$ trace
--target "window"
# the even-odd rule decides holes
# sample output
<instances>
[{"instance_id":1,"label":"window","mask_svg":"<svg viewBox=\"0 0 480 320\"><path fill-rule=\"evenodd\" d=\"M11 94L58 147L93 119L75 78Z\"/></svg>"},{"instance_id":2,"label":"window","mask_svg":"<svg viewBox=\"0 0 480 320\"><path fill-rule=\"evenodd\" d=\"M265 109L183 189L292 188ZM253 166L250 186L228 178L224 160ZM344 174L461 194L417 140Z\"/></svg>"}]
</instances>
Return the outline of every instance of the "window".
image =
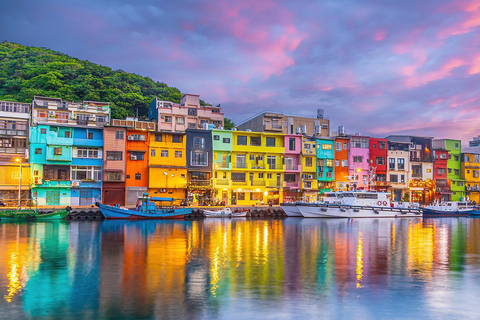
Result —
<instances>
[{"instance_id":1,"label":"window","mask_svg":"<svg viewBox=\"0 0 480 320\"><path fill-rule=\"evenodd\" d=\"M96 148L77 148L77 158L88 158L95 159L99 158L99 150Z\"/></svg>"},{"instance_id":2,"label":"window","mask_svg":"<svg viewBox=\"0 0 480 320\"><path fill-rule=\"evenodd\" d=\"M155 142L162 142L162 134L155 134Z\"/></svg>"},{"instance_id":3,"label":"window","mask_svg":"<svg viewBox=\"0 0 480 320\"><path fill-rule=\"evenodd\" d=\"M451 161L451 157L452 157L450 153L448 156L449 161L450 159Z\"/></svg>"},{"instance_id":4,"label":"window","mask_svg":"<svg viewBox=\"0 0 480 320\"><path fill-rule=\"evenodd\" d=\"M400 178L401 176L401 183L405 183L405 175L401 175Z\"/></svg>"},{"instance_id":5,"label":"window","mask_svg":"<svg viewBox=\"0 0 480 320\"><path fill-rule=\"evenodd\" d=\"M167 123L172 123L172 116L165 116L165 118L164 122Z\"/></svg>"},{"instance_id":6,"label":"window","mask_svg":"<svg viewBox=\"0 0 480 320\"><path fill-rule=\"evenodd\" d=\"M374 145L371 147L376 148L376 144L372 144Z\"/></svg>"},{"instance_id":7,"label":"window","mask_svg":"<svg viewBox=\"0 0 480 320\"><path fill-rule=\"evenodd\" d=\"M297 181L296 176L296 174L284 174L284 181L288 183L293 183Z\"/></svg>"},{"instance_id":8,"label":"window","mask_svg":"<svg viewBox=\"0 0 480 320\"><path fill-rule=\"evenodd\" d=\"M389 170L395 170L395 158L389 158Z\"/></svg>"},{"instance_id":9,"label":"window","mask_svg":"<svg viewBox=\"0 0 480 320\"><path fill-rule=\"evenodd\" d=\"M191 116L197 116L197 109L195 108L188 108L188 115Z\"/></svg>"},{"instance_id":10,"label":"window","mask_svg":"<svg viewBox=\"0 0 480 320\"><path fill-rule=\"evenodd\" d=\"M346 143L343 144L343 149L346 150L348 149L348 144Z\"/></svg>"},{"instance_id":11,"label":"window","mask_svg":"<svg viewBox=\"0 0 480 320\"><path fill-rule=\"evenodd\" d=\"M390 182L398 182L398 175L394 174L391 174L390 177Z\"/></svg>"},{"instance_id":12,"label":"window","mask_svg":"<svg viewBox=\"0 0 480 320\"><path fill-rule=\"evenodd\" d=\"M329 167L333 167L333 160L329 159L327 159L326 162L326 166Z\"/></svg>"},{"instance_id":13,"label":"window","mask_svg":"<svg viewBox=\"0 0 480 320\"><path fill-rule=\"evenodd\" d=\"M236 168L246 168L246 155L244 154L237 154L236 157Z\"/></svg>"},{"instance_id":14,"label":"window","mask_svg":"<svg viewBox=\"0 0 480 320\"><path fill-rule=\"evenodd\" d=\"M351 140L351 146L354 148L365 148L365 149L369 148L369 140L368 138L352 137Z\"/></svg>"},{"instance_id":15,"label":"window","mask_svg":"<svg viewBox=\"0 0 480 320\"><path fill-rule=\"evenodd\" d=\"M176 124L183 125L185 124L185 118L181 117L176 117Z\"/></svg>"},{"instance_id":16,"label":"window","mask_svg":"<svg viewBox=\"0 0 480 320\"><path fill-rule=\"evenodd\" d=\"M247 181L246 180L246 175L245 173L233 172L231 174L232 181L243 182Z\"/></svg>"},{"instance_id":17,"label":"window","mask_svg":"<svg viewBox=\"0 0 480 320\"><path fill-rule=\"evenodd\" d=\"M447 159L447 154L443 153L440 154L440 159Z\"/></svg>"},{"instance_id":18,"label":"window","mask_svg":"<svg viewBox=\"0 0 480 320\"><path fill-rule=\"evenodd\" d=\"M107 151L106 154L106 160L122 160L123 151Z\"/></svg>"},{"instance_id":19,"label":"window","mask_svg":"<svg viewBox=\"0 0 480 320\"><path fill-rule=\"evenodd\" d=\"M473 170L473 176L474 178L478 178L479 176L479 170Z\"/></svg>"},{"instance_id":20,"label":"window","mask_svg":"<svg viewBox=\"0 0 480 320\"><path fill-rule=\"evenodd\" d=\"M309 189L313 188L312 187L312 182L310 181L305 181L304 184L304 188Z\"/></svg>"},{"instance_id":21,"label":"window","mask_svg":"<svg viewBox=\"0 0 480 320\"><path fill-rule=\"evenodd\" d=\"M249 156L250 161L254 161L255 159L255 154L254 156L253 154Z\"/></svg>"},{"instance_id":22,"label":"window","mask_svg":"<svg viewBox=\"0 0 480 320\"><path fill-rule=\"evenodd\" d=\"M348 167L348 160L342 160L342 167Z\"/></svg>"},{"instance_id":23,"label":"window","mask_svg":"<svg viewBox=\"0 0 480 320\"><path fill-rule=\"evenodd\" d=\"M263 161L263 155L258 155L257 157L257 161Z\"/></svg>"},{"instance_id":24,"label":"window","mask_svg":"<svg viewBox=\"0 0 480 320\"><path fill-rule=\"evenodd\" d=\"M247 137L245 136L237 136L237 145L242 145L246 146L247 144Z\"/></svg>"},{"instance_id":25,"label":"window","mask_svg":"<svg viewBox=\"0 0 480 320\"><path fill-rule=\"evenodd\" d=\"M207 166L208 164L208 154L207 152L193 151L191 153L191 165L194 166Z\"/></svg>"},{"instance_id":26,"label":"window","mask_svg":"<svg viewBox=\"0 0 480 320\"><path fill-rule=\"evenodd\" d=\"M412 165L412 177L421 178L422 176L422 166L420 165Z\"/></svg>"},{"instance_id":27,"label":"window","mask_svg":"<svg viewBox=\"0 0 480 320\"><path fill-rule=\"evenodd\" d=\"M356 163L362 163L363 159L363 156L354 156L353 158L353 162Z\"/></svg>"},{"instance_id":28,"label":"window","mask_svg":"<svg viewBox=\"0 0 480 320\"><path fill-rule=\"evenodd\" d=\"M272 179L272 174L271 173L267 173L267 179Z\"/></svg>"},{"instance_id":29,"label":"window","mask_svg":"<svg viewBox=\"0 0 480 320\"><path fill-rule=\"evenodd\" d=\"M41 134L46 134L46 129L45 128L41 128L40 130Z\"/></svg>"},{"instance_id":30,"label":"window","mask_svg":"<svg viewBox=\"0 0 480 320\"><path fill-rule=\"evenodd\" d=\"M213 136L214 140L218 140L216 141L220 140L220 136L219 135L215 135Z\"/></svg>"},{"instance_id":31,"label":"window","mask_svg":"<svg viewBox=\"0 0 480 320\"><path fill-rule=\"evenodd\" d=\"M457 169L455 169L454 172L455 175L459 175L459 170Z\"/></svg>"},{"instance_id":32,"label":"window","mask_svg":"<svg viewBox=\"0 0 480 320\"><path fill-rule=\"evenodd\" d=\"M42 149L40 148L36 148L35 150L35 154L42 154Z\"/></svg>"},{"instance_id":33,"label":"window","mask_svg":"<svg viewBox=\"0 0 480 320\"><path fill-rule=\"evenodd\" d=\"M340 142L336 142L336 151L342 151L342 143Z\"/></svg>"},{"instance_id":34,"label":"window","mask_svg":"<svg viewBox=\"0 0 480 320\"><path fill-rule=\"evenodd\" d=\"M104 179L107 181L121 181L121 172L106 172L105 175Z\"/></svg>"},{"instance_id":35,"label":"window","mask_svg":"<svg viewBox=\"0 0 480 320\"><path fill-rule=\"evenodd\" d=\"M39 175L39 171L38 170L34 170L34 175L37 176Z\"/></svg>"},{"instance_id":36,"label":"window","mask_svg":"<svg viewBox=\"0 0 480 320\"><path fill-rule=\"evenodd\" d=\"M238 200L245 200L245 193L243 192L239 192L238 195Z\"/></svg>"},{"instance_id":37,"label":"window","mask_svg":"<svg viewBox=\"0 0 480 320\"><path fill-rule=\"evenodd\" d=\"M71 132L69 131L65 131L64 134L65 139L66 138L70 138L71 136Z\"/></svg>"},{"instance_id":38,"label":"window","mask_svg":"<svg viewBox=\"0 0 480 320\"><path fill-rule=\"evenodd\" d=\"M335 166L339 166L339 160L335 160Z\"/></svg>"},{"instance_id":39,"label":"window","mask_svg":"<svg viewBox=\"0 0 480 320\"><path fill-rule=\"evenodd\" d=\"M161 157L168 157L168 150L161 150Z\"/></svg>"},{"instance_id":40,"label":"window","mask_svg":"<svg viewBox=\"0 0 480 320\"><path fill-rule=\"evenodd\" d=\"M259 179L263 179L264 177L264 173L258 173L258 177Z\"/></svg>"},{"instance_id":41,"label":"window","mask_svg":"<svg viewBox=\"0 0 480 320\"><path fill-rule=\"evenodd\" d=\"M325 150L332 150L332 145L330 144L322 144L322 149Z\"/></svg>"},{"instance_id":42,"label":"window","mask_svg":"<svg viewBox=\"0 0 480 320\"><path fill-rule=\"evenodd\" d=\"M450 168L448 168L448 173L451 174L452 173L452 169Z\"/></svg>"},{"instance_id":43,"label":"window","mask_svg":"<svg viewBox=\"0 0 480 320\"><path fill-rule=\"evenodd\" d=\"M54 155L62 155L62 148L54 148Z\"/></svg>"},{"instance_id":44,"label":"window","mask_svg":"<svg viewBox=\"0 0 480 320\"><path fill-rule=\"evenodd\" d=\"M312 159L311 157L307 157L306 159L305 157L305 165L308 167L312 167Z\"/></svg>"},{"instance_id":45,"label":"window","mask_svg":"<svg viewBox=\"0 0 480 320\"><path fill-rule=\"evenodd\" d=\"M273 137L266 137L266 146L269 147L275 147L275 138Z\"/></svg>"},{"instance_id":46,"label":"window","mask_svg":"<svg viewBox=\"0 0 480 320\"><path fill-rule=\"evenodd\" d=\"M136 173L135 176L135 180L141 180L141 174L140 173Z\"/></svg>"},{"instance_id":47,"label":"window","mask_svg":"<svg viewBox=\"0 0 480 320\"><path fill-rule=\"evenodd\" d=\"M267 156L267 163L269 167L269 169L276 169L276 156Z\"/></svg>"},{"instance_id":48,"label":"window","mask_svg":"<svg viewBox=\"0 0 480 320\"><path fill-rule=\"evenodd\" d=\"M438 168L438 174L440 175L444 175L445 173L445 168Z\"/></svg>"},{"instance_id":49,"label":"window","mask_svg":"<svg viewBox=\"0 0 480 320\"><path fill-rule=\"evenodd\" d=\"M379 149L383 150L386 149L386 142L382 141L380 142L379 143Z\"/></svg>"},{"instance_id":50,"label":"window","mask_svg":"<svg viewBox=\"0 0 480 320\"><path fill-rule=\"evenodd\" d=\"M130 153L130 160L144 160L144 154L141 152L137 152L133 151L131 152Z\"/></svg>"},{"instance_id":51,"label":"window","mask_svg":"<svg viewBox=\"0 0 480 320\"><path fill-rule=\"evenodd\" d=\"M405 159L403 158L398 158L397 161L398 166L398 170L404 170L405 168Z\"/></svg>"},{"instance_id":52,"label":"window","mask_svg":"<svg viewBox=\"0 0 480 320\"><path fill-rule=\"evenodd\" d=\"M250 140L250 146L261 146L261 137L251 137Z\"/></svg>"},{"instance_id":53,"label":"window","mask_svg":"<svg viewBox=\"0 0 480 320\"><path fill-rule=\"evenodd\" d=\"M193 145L194 149L204 149L205 147L205 138L201 137L194 137L193 141Z\"/></svg>"},{"instance_id":54,"label":"window","mask_svg":"<svg viewBox=\"0 0 480 320\"><path fill-rule=\"evenodd\" d=\"M305 150L309 150L311 147L311 145L307 143L304 143L304 148Z\"/></svg>"},{"instance_id":55,"label":"window","mask_svg":"<svg viewBox=\"0 0 480 320\"><path fill-rule=\"evenodd\" d=\"M376 157L376 164L379 165L385 165L385 158L383 157Z\"/></svg>"},{"instance_id":56,"label":"window","mask_svg":"<svg viewBox=\"0 0 480 320\"><path fill-rule=\"evenodd\" d=\"M72 180L93 180L97 181L101 180L101 167L99 166L72 166Z\"/></svg>"},{"instance_id":57,"label":"window","mask_svg":"<svg viewBox=\"0 0 480 320\"><path fill-rule=\"evenodd\" d=\"M462 181L457 181L457 186L461 187L464 186L464 182Z\"/></svg>"},{"instance_id":58,"label":"window","mask_svg":"<svg viewBox=\"0 0 480 320\"><path fill-rule=\"evenodd\" d=\"M459 161L459 156L457 155L454 156L454 161Z\"/></svg>"},{"instance_id":59,"label":"window","mask_svg":"<svg viewBox=\"0 0 480 320\"><path fill-rule=\"evenodd\" d=\"M172 142L175 143L181 143L182 141L182 136L180 135L173 135L172 138Z\"/></svg>"},{"instance_id":60,"label":"window","mask_svg":"<svg viewBox=\"0 0 480 320\"><path fill-rule=\"evenodd\" d=\"M93 139L93 132L89 132L87 131L86 139Z\"/></svg>"},{"instance_id":61,"label":"window","mask_svg":"<svg viewBox=\"0 0 480 320\"><path fill-rule=\"evenodd\" d=\"M155 149L151 149L151 156L154 157L155 157L156 151Z\"/></svg>"},{"instance_id":62,"label":"window","mask_svg":"<svg viewBox=\"0 0 480 320\"><path fill-rule=\"evenodd\" d=\"M295 149L295 138L289 138L289 150L294 151Z\"/></svg>"},{"instance_id":63,"label":"window","mask_svg":"<svg viewBox=\"0 0 480 320\"><path fill-rule=\"evenodd\" d=\"M128 140L141 141L145 141L145 135L134 134L130 134L132 135L129 135Z\"/></svg>"},{"instance_id":64,"label":"window","mask_svg":"<svg viewBox=\"0 0 480 320\"><path fill-rule=\"evenodd\" d=\"M175 151L175 158L182 158L182 151Z\"/></svg>"},{"instance_id":65,"label":"window","mask_svg":"<svg viewBox=\"0 0 480 320\"><path fill-rule=\"evenodd\" d=\"M223 138L223 143L230 143L230 138Z\"/></svg>"},{"instance_id":66,"label":"window","mask_svg":"<svg viewBox=\"0 0 480 320\"><path fill-rule=\"evenodd\" d=\"M458 148L459 146L459 144L457 143L455 143L455 148Z\"/></svg>"}]
</instances>

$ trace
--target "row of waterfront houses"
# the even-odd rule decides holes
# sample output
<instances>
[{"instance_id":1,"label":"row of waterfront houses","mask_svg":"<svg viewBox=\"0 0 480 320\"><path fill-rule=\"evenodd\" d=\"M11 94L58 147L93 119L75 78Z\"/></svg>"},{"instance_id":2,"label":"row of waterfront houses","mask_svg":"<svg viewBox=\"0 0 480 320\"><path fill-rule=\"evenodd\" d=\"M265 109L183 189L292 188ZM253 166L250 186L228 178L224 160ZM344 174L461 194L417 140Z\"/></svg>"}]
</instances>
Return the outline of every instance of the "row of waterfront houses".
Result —
<instances>
[{"instance_id":1,"label":"row of waterfront houses","mask_svg":"<svg viewBox=\"0 0 480 320\"><path fill-rule=\"evenodd\" d=\"M148 193L152 196L171 197L197 205L225 204L236 205L277 204L281 202L299 201L316 202L326 191L371 190L390 192L395 201L410 201L428 204L436 199L457 200L467 197L479 203L480 177L479 147L461 148L461 141L428 137L397 135L380 138L345 134L342 129L331 137L329 120L323 118L323 112L319 111L316 118L300 117L271 112L265 112L242 123L234 130L223 130L224 117L219 106L201 106L198 95L185 94L178 103L155 99L149 106L149 121L139 121L135 118L111 119L109 103L88 101L70 102L55 98L35 97L31 104L3 101L0 105L0 200L13 203L30 199L40 205L90 205L98 202L120 205L134 205L139 196Z\"/></svg>"}]
</instances>

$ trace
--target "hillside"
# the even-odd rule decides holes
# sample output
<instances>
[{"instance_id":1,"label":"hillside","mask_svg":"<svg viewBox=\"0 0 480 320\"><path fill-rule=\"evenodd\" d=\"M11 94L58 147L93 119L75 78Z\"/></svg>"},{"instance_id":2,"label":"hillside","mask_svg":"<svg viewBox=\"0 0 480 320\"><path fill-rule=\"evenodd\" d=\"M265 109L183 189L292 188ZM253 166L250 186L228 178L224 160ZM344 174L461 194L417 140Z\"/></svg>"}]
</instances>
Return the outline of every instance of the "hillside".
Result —
<instances>
[{"instance_id":1,"label":"hillside","mask_svg":"<svg viewBox=\"0 0 480 320\"><path fill-rule=\"evenodd\" d=\"M123 118L128 115L134 115L137 107L140 116L146 116L148 106L156 95L163 100L178 102L181 97L181 92L176 88L168 86L164 83L156 82L149 78L99 65L83 60L77 59L56 51L38 47L30 47L4 41L0 43L0 100L5 100L29 103L35 95L59 98L70 101L79 101L86 100L110 102L112 107L112 118Z\"/></svg>"}]
</instances>

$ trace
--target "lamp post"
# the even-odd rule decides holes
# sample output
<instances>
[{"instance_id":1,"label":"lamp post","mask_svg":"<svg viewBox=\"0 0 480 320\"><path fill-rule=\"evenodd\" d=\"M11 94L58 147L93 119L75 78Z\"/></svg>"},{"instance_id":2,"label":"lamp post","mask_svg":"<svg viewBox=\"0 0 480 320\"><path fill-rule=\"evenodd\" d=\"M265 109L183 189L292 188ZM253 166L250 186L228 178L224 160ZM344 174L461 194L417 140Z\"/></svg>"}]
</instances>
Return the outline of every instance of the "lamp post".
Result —
<instances>
[{"instance_id":1,"label":"lamp post","mask_svg":"<svg viewBox=\"0 0 480 320\"><path fill-rule=\"evenodd\" d=\"M19 176L19 180L18 197L18 210L22 209L21 208L21 192L22 174L22 159L21 157L14 160L17 162L19 162L19 171L20 169Z\"/></svg>"}]
</instances>

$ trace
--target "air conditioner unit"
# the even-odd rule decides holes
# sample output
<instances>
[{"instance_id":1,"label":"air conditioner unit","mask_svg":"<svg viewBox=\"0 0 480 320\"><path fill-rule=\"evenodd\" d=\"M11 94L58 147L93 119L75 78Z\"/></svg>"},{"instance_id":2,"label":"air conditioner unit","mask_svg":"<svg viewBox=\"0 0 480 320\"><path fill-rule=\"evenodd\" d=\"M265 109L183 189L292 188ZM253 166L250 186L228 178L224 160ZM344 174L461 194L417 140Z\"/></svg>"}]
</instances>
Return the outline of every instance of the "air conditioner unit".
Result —
<instances>
[{"instance_id":1,"label":"air conditioner unit","mask_svg":"<svg viewBox=\"0 0 480 320\"><path fill-rule=\"evenodd\" d=\"M133 160L137 160L137 156L135 155L131 155L130 159Z\"/></svg>"},{"instance_id":2,"label":"air conditioner unit","mask_svg":"<svg viewBox=\"0 0 480 320\"><path fill-rule=\"evenodd\" d=\"M79 182L77 181L72 181L72 182L71 186L74 187L79 187Z\"/></svg>"},{"instance_id":3,"label":"air conditioner unit","mask_svg":"<svg viewBox=\"0 0 480 320\"><path fill-rule=\"evenodd\" d=\"M133 136L129 136L128 135L127 140L135 140L135 137Z\"/></svg>"},{"instance_id":4,"label":"air conditioner unit","mask_svg":"<svg viewBox=\"0 0 480 320\"><path fill-rule=\"evenodd\" d=\"M166 189L162 189L164 188L160 189L161 194L162 193L165 193L166 191Z\"/></svg>"},{"instance_id":5,"label":"air conditioner unit","mask_svg":"<svg viewBox=\"0 0 480 320\"><path fill-rule=\"evenodd\" d=\"M307 179L313 179L313 175L307 175Z\"/></svg>"},{"instance_id":6,"label":"air conditioner unit","mask_svg":"<svg viewBox=\"0 0 480 320\"><path fill-rule=\"evenodd\" d=\"M163 115L161 115L161 119L164 119L166 117Z\"/></svg>"}]
</instances>

